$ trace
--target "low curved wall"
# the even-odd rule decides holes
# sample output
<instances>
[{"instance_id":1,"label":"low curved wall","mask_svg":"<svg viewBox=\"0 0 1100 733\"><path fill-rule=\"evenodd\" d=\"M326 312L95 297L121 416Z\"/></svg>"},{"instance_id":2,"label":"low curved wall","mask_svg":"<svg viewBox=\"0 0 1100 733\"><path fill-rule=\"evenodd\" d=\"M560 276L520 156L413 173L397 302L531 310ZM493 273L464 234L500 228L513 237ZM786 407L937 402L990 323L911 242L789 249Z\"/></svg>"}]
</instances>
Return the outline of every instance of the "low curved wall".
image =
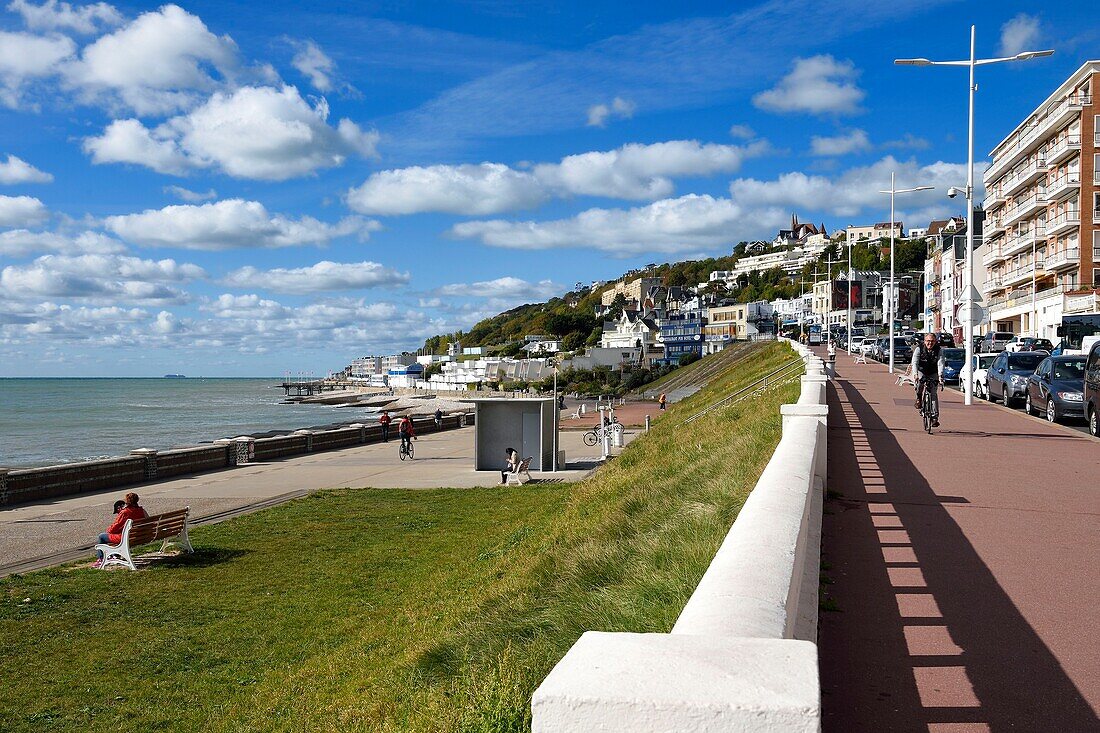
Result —
<instances>
[{"instance_id":1,"label":"low curved wall","mask_svg":"<svg viewBox=\"0 0 1100 733\"><path fill-rule=\"evenodd\" d=\"M208 445L162 451L143 449L133 450L129 456L27 469L0 469L0 506L80 494L233 467L249 461L238 454L236 443L242 439ZM254 453L251 462L277 459L306 453L333 450L381 441L381 427L376 424L319 431L299 431L290 435L246 440L253 443ZM442 430L450 430L473 424L473 414L457 413L443 417ZM413 419L415 429L419 434L437 431L433 417Z\"/></svg>"},{"instance_id":2,"label":"low curved wall","mask_svg":"<svg viewBox=\"0 0 1100 733\"><path fill-rule=\"evenodd\" d=\"M783 432L778 446L711 564L669 634L644 634L585 632L532 696L533 733L580 733L590 731L819 731L821 718L816 640L821 512L826 473L827 421L825 364L801 344L789 344L807 362L798 403L782 406Z\"/></svg>"}]
</instances>

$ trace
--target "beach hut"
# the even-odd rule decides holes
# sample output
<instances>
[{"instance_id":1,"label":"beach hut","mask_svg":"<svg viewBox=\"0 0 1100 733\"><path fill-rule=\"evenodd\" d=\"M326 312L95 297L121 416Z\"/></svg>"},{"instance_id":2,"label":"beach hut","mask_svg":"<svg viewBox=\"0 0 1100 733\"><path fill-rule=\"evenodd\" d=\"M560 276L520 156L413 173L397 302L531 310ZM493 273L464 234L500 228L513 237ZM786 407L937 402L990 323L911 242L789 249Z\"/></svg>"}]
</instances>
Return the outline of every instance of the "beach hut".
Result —
<instances>
[{"instance_id":1,"label":"beach hut","mask_svg":"<svg viewBox=\"0 0 1100 733\"><path fill-rule=\"evenodd\" d=\"M532 457L531 470L548 471L554 470L554 451L557 445L558 411L554 398L541 397L537 398L485 398L462 400L473 404L475 409L475 470L500 470L503 463L506 448L511 447L520 453L521 458Z\"/></svg>"}]
</instances>

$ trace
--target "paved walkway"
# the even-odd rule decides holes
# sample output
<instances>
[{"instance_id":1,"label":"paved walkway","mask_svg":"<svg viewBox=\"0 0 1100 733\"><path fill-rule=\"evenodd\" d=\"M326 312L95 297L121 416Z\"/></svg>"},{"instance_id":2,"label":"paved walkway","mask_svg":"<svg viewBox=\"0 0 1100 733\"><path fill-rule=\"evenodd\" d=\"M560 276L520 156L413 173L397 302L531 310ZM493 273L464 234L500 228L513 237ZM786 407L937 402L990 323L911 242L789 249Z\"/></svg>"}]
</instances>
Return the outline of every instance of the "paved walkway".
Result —
<instances>
[{"instance_id":1,"label":"paved walkway","mask_svg":"<svg viewBox=\"0 0 1100 733\"><path fill-rule=\"evenodd\" d=\"M941 429L928 436L913 405L913 388L896 387L884 364L857 365L847 354L838 354L837 377L829 386L829 491L823 526L823 574L833 582L824 588L838 608L821 613L820 645L825 731L1060 731L1100 731L1100 442L983 402L966 408L959 393L942 392Z\"/></svg>"},{"instance_id":2,"label":"paved walkway","mask_svg":"<svg viewBox=\"0 0 1100 733\"><path fill-rule=\"evenodd\" d=\"M473 470L473 427L428 434L415 443L415 460L402 462L397 457L398 441L309 454L157 482L0 509L0 576L69 561L85 556L99 534L110 523L112 503L128 491L136 491L150 514L190 505L195 520L219 520L252 508L263 508L322 488L367 487L406 489L489 486L499 483L500 473ZM567 458L566 468L555 474L531 472L536 480L574 481L584 477L597 466L601 448L584 446L580 432L562 432L559 443ZM638 434L634 431L625 432L627 443Z\"/></svg>"}]
</instances>

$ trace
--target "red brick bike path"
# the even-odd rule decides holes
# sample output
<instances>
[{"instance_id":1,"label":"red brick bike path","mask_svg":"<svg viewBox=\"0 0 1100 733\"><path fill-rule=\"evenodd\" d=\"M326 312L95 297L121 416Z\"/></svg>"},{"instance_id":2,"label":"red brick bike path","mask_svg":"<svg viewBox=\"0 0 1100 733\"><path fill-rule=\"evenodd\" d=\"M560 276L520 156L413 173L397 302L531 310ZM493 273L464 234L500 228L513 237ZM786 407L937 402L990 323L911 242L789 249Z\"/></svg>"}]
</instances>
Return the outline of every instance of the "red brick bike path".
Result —
<instances>
[{"instance_id":1,"label":"red brick bike path","mask_svg":"<svg viewBox=\"0 0 1100 733\"><path fill-rule=\"evenodd\" d=\"M1100 460L1100 442L982 402L967 408L958 392L941 392L941 427L928 436L914 407L912 387L898 387L883 364L856 364L848 354L838 354L837 378L829 384L829 491L823 523L823 573L828 600L821 614L819 641L825 731L934 731L938 733L973 731L1100 731Z\"/></svg>"}]
</instances>

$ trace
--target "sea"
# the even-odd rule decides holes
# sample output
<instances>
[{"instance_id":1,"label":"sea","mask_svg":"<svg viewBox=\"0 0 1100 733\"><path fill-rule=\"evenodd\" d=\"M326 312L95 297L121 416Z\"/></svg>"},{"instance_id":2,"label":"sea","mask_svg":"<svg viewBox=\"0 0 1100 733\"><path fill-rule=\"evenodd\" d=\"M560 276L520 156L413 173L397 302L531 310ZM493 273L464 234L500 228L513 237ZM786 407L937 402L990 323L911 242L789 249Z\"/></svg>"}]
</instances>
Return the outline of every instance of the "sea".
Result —
<instances>
[{"instance_id":1,"label":"sea","mask_svg":"<svg viewBox=\"0 0 1100 733\"><path fill-rule=\"evenodd\" d=\"M374 411L360 407L340 407L311 404L286 404L280 378L0 378L0 466L15 468L49 465L124 455L134 448L164 449L197 445L222 438L314 428L374 419Z\"/></svg>"}]
</instances>

